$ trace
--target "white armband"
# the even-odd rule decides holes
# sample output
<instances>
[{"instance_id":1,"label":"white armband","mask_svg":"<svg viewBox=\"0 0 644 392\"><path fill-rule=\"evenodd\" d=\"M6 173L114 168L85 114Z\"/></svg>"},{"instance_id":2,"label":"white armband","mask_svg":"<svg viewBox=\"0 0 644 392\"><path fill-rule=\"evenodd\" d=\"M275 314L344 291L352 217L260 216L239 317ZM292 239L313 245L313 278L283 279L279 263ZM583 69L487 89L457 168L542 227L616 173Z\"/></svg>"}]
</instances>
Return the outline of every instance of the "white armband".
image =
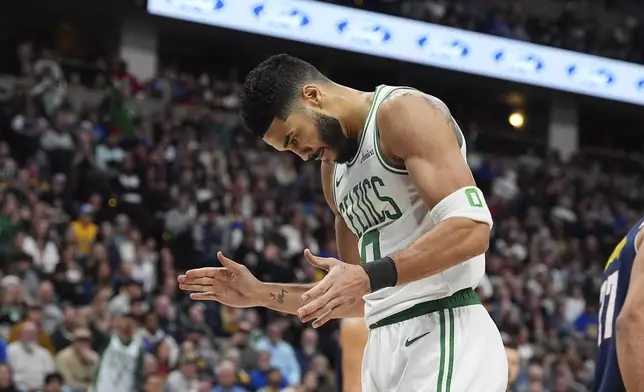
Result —
<instances>
[{"instance_id":1,"label":"white armband","mask_svg":"<svg viewBox=\"0 0 644 392\"><path fill-rule=\"evenodd\" d=\"M459 217L467 218L475 221L487 223L492 229L493 223L491 214L480 189L476 187L464 187L454 192L443 199L431 210L430 214L435 222L438 223L450 218Z\"/></svg>"}]
</instances>

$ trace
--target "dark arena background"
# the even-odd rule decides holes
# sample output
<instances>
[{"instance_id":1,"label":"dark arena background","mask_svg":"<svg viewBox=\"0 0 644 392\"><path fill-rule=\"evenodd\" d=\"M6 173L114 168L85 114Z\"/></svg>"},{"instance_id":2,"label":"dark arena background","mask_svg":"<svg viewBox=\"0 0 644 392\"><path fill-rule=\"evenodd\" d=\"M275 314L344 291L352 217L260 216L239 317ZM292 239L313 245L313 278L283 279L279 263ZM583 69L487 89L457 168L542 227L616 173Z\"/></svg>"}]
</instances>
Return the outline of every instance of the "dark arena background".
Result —
<instances>
[{"instance_id":1,"label":"dark arena background","mask_svg":"<svg viewBox=\"0 0 644 392\"><path fill-rule=\"evenodd\" d=\"M252 271L261 280L279 282L314 282L324 277L302 257L304 247L322 256L336 256L332 214L322 196L319 163L301 161L295 154L278 154L242 129L237 110L244 75L268 55L286 52L311 62L334 81L369 92L380 84L412 86L445 100L467 137L469 164L495 218L485 277L476 290L502 333L510 361L510 392L592 392L597 340L598 306L603 267L616 244L644 212L644 169L644 36L642 7L636 0L363 0L347 1L267 0L26 0L9 2L0 19L0 391L91 391L92 373L101 359L101 338L125 327L111 319L120 313L132 316L135 339L141 339L145 352L137 366L137 385L136 392L331 392L342 391L341 354L337 321L314 330L294 317L261 308L233 309L214 302L194 302L178 289L177 276L190 268L219 265L215 254L220 250Z\"/></svg>"}]
</instances>

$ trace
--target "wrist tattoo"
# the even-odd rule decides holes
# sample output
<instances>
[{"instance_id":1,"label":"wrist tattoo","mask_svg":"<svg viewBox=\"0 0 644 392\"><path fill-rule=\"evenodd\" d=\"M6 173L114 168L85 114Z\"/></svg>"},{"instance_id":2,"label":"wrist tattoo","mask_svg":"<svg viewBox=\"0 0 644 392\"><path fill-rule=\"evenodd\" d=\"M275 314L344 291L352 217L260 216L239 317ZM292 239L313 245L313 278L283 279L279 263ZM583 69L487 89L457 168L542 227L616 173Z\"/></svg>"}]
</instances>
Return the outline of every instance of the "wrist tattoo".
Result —
<instances>
[{"instance_id":1,"label":"wrist tattoo","mask_svg":"<svg viewBox=\"0 0 644 392\"><path fill-rule=\"evenodd\" d=\"M281 289L280 293L274 294L276 293L271 293L269 294L271 298L272 299L277 302L281 304L284 302L285 296L288 292L287 290L283 289Z\"/></svg>"}]
</instances>

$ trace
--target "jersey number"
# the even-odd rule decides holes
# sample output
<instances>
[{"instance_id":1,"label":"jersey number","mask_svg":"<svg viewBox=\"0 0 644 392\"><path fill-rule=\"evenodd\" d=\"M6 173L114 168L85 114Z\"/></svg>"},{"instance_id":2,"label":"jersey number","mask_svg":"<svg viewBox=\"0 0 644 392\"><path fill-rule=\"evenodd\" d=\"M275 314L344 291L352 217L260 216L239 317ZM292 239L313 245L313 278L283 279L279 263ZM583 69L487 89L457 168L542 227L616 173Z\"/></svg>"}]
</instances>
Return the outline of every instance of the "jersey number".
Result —
<instances>
[{"instance_id":1,"label":"jersey number","mask_svg":"<svg viewBox=\"0 0 644 392\"><path fill-rule=\"evenodd\" d=\"M382 258L381 257L380 238L380 234L379 230L375 229L365 233L362 238L362 243L360 251L360 256L362 264Z\"/></svg>"},{"instance_id":2,"label":"jersey number","mask_svg":"<svg viewBox=\"0 0 644 392\"><path fill-rule=\"evenodd\" d=\"M613 321L615 314L615 308L616 294L618 279L618 271L611 273L603 283L600 289L600 306L598 332L598 345L600 345L603 340L611 338L613 334Z\"/></svg>"}]
</instances>

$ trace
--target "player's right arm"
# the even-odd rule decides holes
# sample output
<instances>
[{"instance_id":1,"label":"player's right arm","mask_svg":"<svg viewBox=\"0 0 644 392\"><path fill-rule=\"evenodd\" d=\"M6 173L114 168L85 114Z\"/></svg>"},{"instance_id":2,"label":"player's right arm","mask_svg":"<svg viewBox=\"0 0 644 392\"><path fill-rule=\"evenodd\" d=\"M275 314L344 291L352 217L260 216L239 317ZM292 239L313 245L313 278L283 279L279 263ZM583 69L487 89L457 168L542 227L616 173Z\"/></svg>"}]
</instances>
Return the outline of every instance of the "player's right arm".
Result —
<instances>
[{"instance_id":1,"label":"player's right arm","mask_svg":"<svg viewBox=\"0 0 644 392\"><path fill-rule=\"evenodd\" d=\"M627 295L622 309L616 321L616 341L618 362L623 381L627 391L641 391L644 387L644 233L644 228L639 233L636 243L636 247L638 251L632 267L631 276Z\"/></svg>"},{"instance_id":2,"label":"player's right arm","mask_svg":"<svg viewBox=\"0 0 644 392\"><path fill-rule=\"evenodd\" d=\"M219 252L217 256L223 267L209 267L190 270L178 278L182 290L195 292L190 295L193 300L214 300L229 306L242 308L260 306L284 313L295 314L304 304L301 298L303 294L313 287L317 283L299 284L290 284L262 282L256 279L244 265L235 262ZM334 164L322 163L322 182L325 199L335 215L335 231L337 247L341 259L348 263L355 264L360 264L360 257L358 251L358 239L350 230L336 209L332 194ZM354 317L362 317L364 313L364 301L360 301L335 317L339 318ZM301 320L306 323L311 320Z\"/></svg>"}]
</instances>

